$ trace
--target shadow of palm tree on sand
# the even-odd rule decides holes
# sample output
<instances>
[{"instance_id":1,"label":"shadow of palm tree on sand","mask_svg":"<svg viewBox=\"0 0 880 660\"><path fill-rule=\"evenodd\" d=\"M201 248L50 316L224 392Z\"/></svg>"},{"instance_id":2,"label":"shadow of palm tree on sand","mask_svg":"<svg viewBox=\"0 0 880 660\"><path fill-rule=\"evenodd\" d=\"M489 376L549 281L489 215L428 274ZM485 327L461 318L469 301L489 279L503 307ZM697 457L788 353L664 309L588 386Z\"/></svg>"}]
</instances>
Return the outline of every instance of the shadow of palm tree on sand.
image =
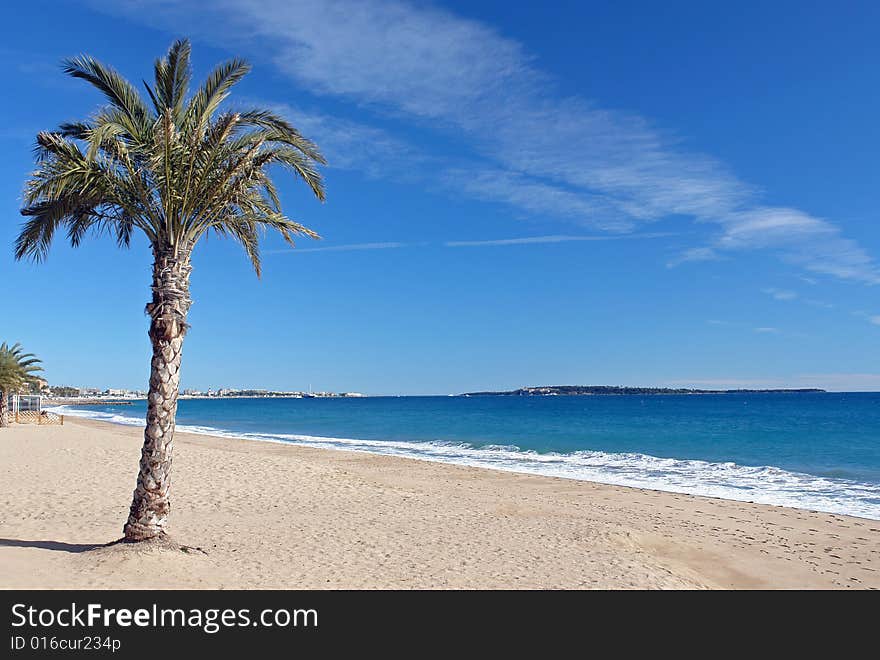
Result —
<instances>
[{"instance_id":1,"label":"shadow of palm tree on sand","mask_svg":"<svg viewBox=\"0 0 880 660\"><path fill-rule=\"evenodd\" d=\"M0 547L24 547L35 548L74 553L80 553L99 548L106 547L111 544L77 544L54 541L28 540L8 539L0 538Z\"/></svg>"}]
</instances>

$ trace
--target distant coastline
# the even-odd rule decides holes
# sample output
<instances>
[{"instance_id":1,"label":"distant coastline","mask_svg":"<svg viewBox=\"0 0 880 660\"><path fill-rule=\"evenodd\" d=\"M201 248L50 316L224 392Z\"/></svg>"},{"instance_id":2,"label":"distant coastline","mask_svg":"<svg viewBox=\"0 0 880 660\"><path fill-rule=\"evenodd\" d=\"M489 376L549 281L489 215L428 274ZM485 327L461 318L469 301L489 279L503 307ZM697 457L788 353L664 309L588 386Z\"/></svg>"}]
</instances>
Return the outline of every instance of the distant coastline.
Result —
<instances>
[{"instance_id":1,"label":"distant coastline","mask_svg":"<svg viewBox=\"0 0 880 660\"><path fill-rule=\"evenodd\" d=\"M450 396L474 397L481 396L626 396L733 394L772 393L827 393L825 389L817 388L732 389L707 389L679 388L582 385L526 387L507 391L485 391L469 392ZM193 394L180 393L179 400L194 399L216 400L221 399L266 399L367 398L367 395L356 393L298 393L258 391L232 391L208 395L203 393ZM142 396L113 397L105 395L72 397L43 396L43 404L51 406L62 406L134 405L133 402L147 400Z\"/></svg>"},{"instance_id":2,"label":"distant coastline","mask_svg":"<svg viewBox=\"0 0 880 660\"><path fill-rule=\"evenodd\" d=\"M99 405L103 406L107 405L120 406L133 405L133 401L145 400L145 397L124 399L117 398L79 397L60 397L42 396L42 406L82 406Z\"/></svg>"},{"instance_id":3,"label":"distant coastline","mask_svg":"<svg viewBox=\"0 0 880 660\"><path fill-rule=\"evenodd\" d=\"M465 393L459 396L574 396L597 395L656 395L711 394L762 393L823 393L827 390L817 388L737 389L718 390L679 388L603 386L579 386L565 385L557 386L527 387L508 391L486 391Z\"/></svg>"},{"instance_id":4,"label":"distant coastline","mask_svg":"<svg viewBox=\"0 0 880 660\"><path fill-rule=\"evenodd\" d=\"M351 392L339 393L326 392L312 393L288 392L276 392L260 390L234 391L230 390L222 393L206 394L200 393L196 394L182 393L178 396L179 400L194 399L207 399L211 400L224 399L263 399L267 398L280 399L350 398L365 398L364 394ZM122 397L103 394L84 396L61 396L43 395L43 404L53 406L67 405L72 406L105 405L132 405L136 401L145 401L148 397L133 393Z\"/></svg>"}]
</instances>

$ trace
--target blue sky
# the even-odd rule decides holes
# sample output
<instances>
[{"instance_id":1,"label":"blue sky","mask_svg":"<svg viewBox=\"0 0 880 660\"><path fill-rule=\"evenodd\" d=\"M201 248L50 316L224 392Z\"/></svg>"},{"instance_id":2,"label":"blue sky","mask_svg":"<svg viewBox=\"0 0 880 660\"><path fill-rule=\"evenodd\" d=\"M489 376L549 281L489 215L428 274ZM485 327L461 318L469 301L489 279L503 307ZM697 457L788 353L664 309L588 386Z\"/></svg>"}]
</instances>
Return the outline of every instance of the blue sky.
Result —
<instances>
[{"instance_id":1,"label":"blue sky","mask_svg":"<svg viewBox=\"0 0 880 660\"><path fill-rule=\"evenodd\" d=\"M274 235L264 241L264 277L257 281L239 247L211 238L197 247L183 377L184 387L256 387L420 394L568 383L734 387L817 386L840 390L880 389L880 366L875 348L880 331L880 226L877 205L880 195L880 39L880 7L875 3L584 2L549 6L543 3L227 0L204 4L177 0L65 2L33 0L6 20L1 49L9 65L0 175L6 220L0 227L0 266L7 304L0 335L42 355L51 383L144 389L150 360L143 306L149 297L150 254L142 240L124 252L101 236L74 250L59 241L44 264L15 263L11 255L34 133L93 112L101 100L85 84L62 77L59 60L87 51L137 81L150 75L153 60L178 36L192 37L196 78L217 62L241 54L255 70L238 88L238 103L276 106L321 146L328 158L328 202L319 205L296 180L280 182L287 213L323 235L291 251Z\"/></svg>"}]
</instances>

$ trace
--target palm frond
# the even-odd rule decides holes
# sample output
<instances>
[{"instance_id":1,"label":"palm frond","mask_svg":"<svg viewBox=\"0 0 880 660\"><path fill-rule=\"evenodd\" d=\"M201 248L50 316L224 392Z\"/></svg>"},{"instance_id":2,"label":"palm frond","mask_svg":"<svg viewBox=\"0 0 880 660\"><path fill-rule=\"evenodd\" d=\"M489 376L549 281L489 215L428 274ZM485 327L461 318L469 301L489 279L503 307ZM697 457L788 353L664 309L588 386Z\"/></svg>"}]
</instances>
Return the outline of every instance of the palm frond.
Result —
<instances>
[{"instance_id":1,"label":"palm frond","mask_svg":"<svg viewBox=\"0 0 880 660\"><path fill-rule=\"evenodd\" d=\"M81 56L64 60L63 67L64 72L73 77L88 81L103 93L109 103L123 112L129 125L127 127L133 136L139 136L149 125L149 111L135 88L123 77L116 71L86 54Z\"/></svg>"},{"instance_id":2,"label":"palm frond","mask_svg":"<svg viewBox=\"0 0 880 660\"><path fill-rule=\"evenodd\" d=\"M19 342L11 346L4 342L0 346L0 391L4 396L8 392L16 392L21 389L23 385L37 382L35 374L42 371L41 360L31 353L25 353Z\"/></svg>"},{"instance_id":3,"label":"palm frond","mask_svg":"<svg viewBox=\"0 0 880 660\"><path fill-rule=\"evenodd\" d=\"M239 125L263 129L265 132L260 134L268 141L286 144L300 151L303 155L319 164L326 165L326 161L315 143L302 136L287 120L273 112L268 110L253 109L239 113L240 115Z\"/></svg>"},{"instance_id":4,"label":"palm frond","mask_svg":"<svg viewBox=\"0 0 880 660\"><path fill-rule=\"evenodd\" d=\"M223 101L227 98L231 88L241 80L251 69L248 63L240 59L235 59L217 66L209 75L204 83L190 101L186 111L186 123L196 137L202 133L212 117L218 110Z\"/></svg>"},{"instance_id":5,"label":"palm frond","mask_svg":"<svg viewBox=\"0 0 880 660\"><path fill-rule=\"evenodd\" d=\"M232 89L251 69L244 60L233 59L216 67L189 98L191 46L187 40L177 40L155 64L153 85L144 84L149 98L145 101L132 85L115 70L86 55L65 61L65 72L74 77L86 80L100 90L107 103L86 120L62 124L57 131L38 133L34 155L37 166L26 183L21 212L25 219L15 243L15 258L44 259L58 231L63 231L71 245L78 245L90 234L110 233L121 247L129 245L136 228L144 233L154 250L181 249L187 254L206 231L229 237L241 244L257 273L261 271L259 241L266 230L277 231L289 243L297 234L317 238L317 233L283 215L278 187L272 177L273 165L288 170L305 182L320 201L325 198L320 166L326 163L317 146L276 111L257 108L233 113L220 110Z\"/></svg>"},{"instance_id":6,"label":"palm frond","mask_svg":"<svg viewBox=\"0 0 880 660\"><path fill-rule=\"evenodd\" d=\"M190 66L191 45L187 39L175 41L164 58L157 59L154 66L155 87L151 92L157 116L169 110L176 121L181 116L191 75Z\"/></svg>"}]
</instances>

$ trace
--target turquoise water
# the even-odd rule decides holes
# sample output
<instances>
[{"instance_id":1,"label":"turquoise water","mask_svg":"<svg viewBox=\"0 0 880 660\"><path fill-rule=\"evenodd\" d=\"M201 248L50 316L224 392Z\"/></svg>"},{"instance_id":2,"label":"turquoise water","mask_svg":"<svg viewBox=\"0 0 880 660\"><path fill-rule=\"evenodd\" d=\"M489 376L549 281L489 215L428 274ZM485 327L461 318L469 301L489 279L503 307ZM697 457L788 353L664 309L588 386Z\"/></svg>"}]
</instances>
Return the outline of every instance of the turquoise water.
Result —
<instances>
[{"instance_id":1,"label":"turquoise water","mask_svg":"<svg viewBox=\"0 0 880 660\"><path fill-rule=\"evenodd\" d=\"M880 519L880 393L707 394L703 395L528 397L382 397L355 399L244 399L180 400L178 415L178 429L254 439L408 456L416 458L804 508ZM91 406L65 412L126 424L143 424L146 403L139 401L130 406Z\"/></svg>"}]
</instances>

